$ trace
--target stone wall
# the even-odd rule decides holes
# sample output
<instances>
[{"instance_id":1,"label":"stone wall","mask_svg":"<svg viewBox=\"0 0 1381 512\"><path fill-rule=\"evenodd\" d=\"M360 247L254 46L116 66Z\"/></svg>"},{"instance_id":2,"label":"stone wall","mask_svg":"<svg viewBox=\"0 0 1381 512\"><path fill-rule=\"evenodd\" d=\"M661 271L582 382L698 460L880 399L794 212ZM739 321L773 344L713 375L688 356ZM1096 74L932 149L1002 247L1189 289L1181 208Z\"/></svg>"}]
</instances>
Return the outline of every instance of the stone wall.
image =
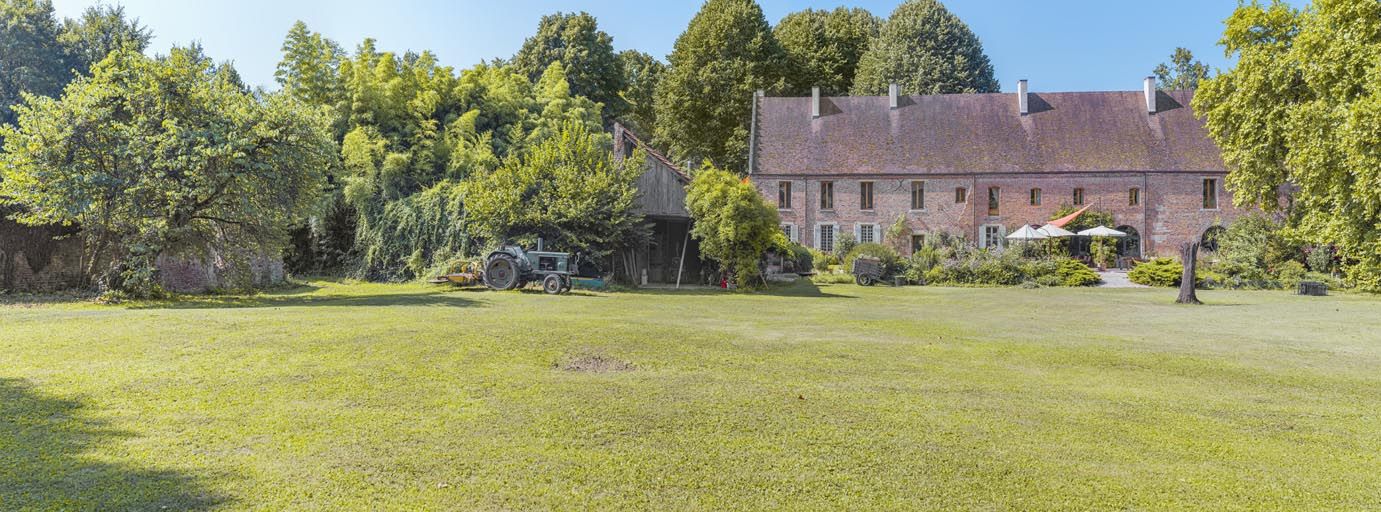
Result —
<instances>
[{"instance_id":1,"label":"stone wall","mask_svg":"<svg viewBox=\"0 0 1381 512\"><path fill-rule=\"evenodd\" d=\"M189 253L178 255L161 255L157 261L160 282L165 290L180 293L203 293L215 290L230 290L270 286L283 283L286 277L282 258L243 250L213 250L206 254Z\"/></svg>"},{"instance_id":2,"label":"stone wall","mask_svg":"<svg viewBox=\"0 0 1381 512\"><path fill-rule=\"evenodd\" d=\"M1141 238L1143 256L1174 256L1181 242L1197 239L1211 226L1225 224L1247 212L1233 206L1230 193L1224 187L1224 173L1049 173L913 176L753 176L756 186L770 204L778 204L779 182L791 181L791 208L778 209L783 223L791 226L799 243L816 248L815 231L819 224L835 224L837 233L856 233L858 224L875 224L879 238L903 213L912 234L946 232L979 241L984 225L1001 225L1007 234L1025 224L1041 225L1050 220L1061 206L1074 204L1074 189L1083 188L1083 204L1113 214L1117 227L1134 228ZM1201 202L1204 178L1217 179L1217 208L1206 210ZM820 209L820 182L834 182L834 207L830 210ZM925 181L925 208L911 209L911 182ZM873 182L874 209L861 209L860 182ZM989 188L998 188L999 202L996 214L990 216L988 198ZM1040 189L1040 205L1031 205L1031 189ZM1138 189L1138 204L1130 203L1130 189ZM956 201L957 188L965 188L965 201Z\"/></svg>"},{"instance_id":3,"label":"stone wall","mask_svg":"<svg viewBox=\"0 0 1381 512\"><path fill-rule=\"evenodd\" d=\"M55 227L28 227L0 217L0 291L44 293L79 287L82 280L82 247L80 241L72 236L74 229Z\"/></svg>"}]
</instances>

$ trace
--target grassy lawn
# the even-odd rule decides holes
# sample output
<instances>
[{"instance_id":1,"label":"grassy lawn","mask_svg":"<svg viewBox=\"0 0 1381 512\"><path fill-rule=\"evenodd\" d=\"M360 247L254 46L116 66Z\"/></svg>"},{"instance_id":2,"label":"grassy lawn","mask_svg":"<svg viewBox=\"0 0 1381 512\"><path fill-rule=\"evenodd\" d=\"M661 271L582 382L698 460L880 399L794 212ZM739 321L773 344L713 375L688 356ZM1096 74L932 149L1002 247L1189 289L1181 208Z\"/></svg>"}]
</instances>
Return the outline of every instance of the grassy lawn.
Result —
<instances>
[{"instance_id":1,"label":"grassy lawn","mask_svg":"<svg viewBox=\"0 0 1381 512\"><path fill-rule=\"evenodd\" d=\"M1174 290L868 288L801 284L761 295L687 292L546 295L320 281L302 289L253 297L120 306L81 304L0 305L0 509L255 509L270 510L415 509L981 509L992 510L1329 509L1381 509L1381 299L1354 294L1309 299L1280 292L1203 291L1206 307L1173 306Z\"/></svg>"}]
</instances>

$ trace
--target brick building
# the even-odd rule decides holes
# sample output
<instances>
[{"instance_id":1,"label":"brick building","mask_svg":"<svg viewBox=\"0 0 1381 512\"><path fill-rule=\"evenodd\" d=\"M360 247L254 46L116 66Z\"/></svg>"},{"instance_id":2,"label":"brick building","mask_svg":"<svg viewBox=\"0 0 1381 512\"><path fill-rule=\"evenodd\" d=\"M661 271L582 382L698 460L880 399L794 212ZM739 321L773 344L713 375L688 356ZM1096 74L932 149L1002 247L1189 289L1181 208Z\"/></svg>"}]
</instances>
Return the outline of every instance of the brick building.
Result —
<instances>
[{"instance_id":1,"label":"brick building","mask_svg":"<svg viewBox=\"0 0 1381 512\"><path fill-rule=\"evenodd\" d=\"M884 231L904 215L915 246L931 233L959 234L981 246L1002 245L1008 232L1026 224L1046 224L1062 205L1087 206L1113 214L1116 228L1131 234L1123 250L1133 256L1173 255L1182 241L1191 240L1241 214L1224 187L1226 169L1218 149L1190 108L1191 91L1156 91L1154 79L1147 78L1142 91L1115 92L1033 93L1022 80L1016 93L901 96L894 85L888 97L842 97L754 97L749 173L766 200L778 205L783 227L794 241L827 251L843 232L861 241L882 241Z\"/></svg>"}]
</instances>

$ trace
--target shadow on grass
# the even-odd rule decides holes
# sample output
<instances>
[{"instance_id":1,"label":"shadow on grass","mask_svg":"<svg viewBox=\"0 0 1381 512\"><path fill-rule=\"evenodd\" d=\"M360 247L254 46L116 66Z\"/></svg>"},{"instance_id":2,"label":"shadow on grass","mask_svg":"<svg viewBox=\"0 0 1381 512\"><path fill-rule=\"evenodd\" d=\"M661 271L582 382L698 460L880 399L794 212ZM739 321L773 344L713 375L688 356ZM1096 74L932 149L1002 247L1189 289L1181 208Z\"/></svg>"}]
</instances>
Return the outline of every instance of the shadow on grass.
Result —
<instances>
[{"instance_id":1,"label":"shadow on grass","mask_svg":"<svg viewBox=\"0 0 1381 512\"><path fill-rule=\"evenodd\" d=\"M456 295L455 289L441 289L396 293L390 292L363 294L346 294L316 293L320 287L306 285L251 295L231 296L183 296L172 300L131 303L126 306L131 309L198 309L243 308L310 307L320 306L343 307L370 306L426 306L469 307L479 305L480 301Z\"/></svg>"},{"instance_id":2,"label":"shadow on grass","mask_svg":"<svg viewBox=\"0 0 1381 512\"><path fill-rule=\"evenodd\" d=\"M86 406L78 401L46 396L19 379L0 378L0 466L0 507L9 510L203 510L225 504L229 499L208 489L193 476L182 472L138 467L132 465L91 460L85 453L95 447L135 435L112 429L100 421L88 417Z\"/></svg>"}]
</instances>

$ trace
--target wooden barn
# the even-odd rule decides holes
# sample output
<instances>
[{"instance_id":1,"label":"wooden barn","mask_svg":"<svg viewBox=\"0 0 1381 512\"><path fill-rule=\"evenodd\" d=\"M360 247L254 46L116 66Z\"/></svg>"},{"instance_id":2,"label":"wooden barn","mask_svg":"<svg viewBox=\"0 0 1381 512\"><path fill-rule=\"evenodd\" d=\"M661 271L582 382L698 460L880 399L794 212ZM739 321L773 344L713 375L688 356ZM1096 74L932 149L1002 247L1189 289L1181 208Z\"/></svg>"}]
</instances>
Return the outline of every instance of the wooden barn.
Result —
<instances>
[{"instance_id":1,"label":"wooden barn","mask_svg":"<svg viewBox=\"0 0 1381 512\"><path fill-rule=\"evenodd\" d=\"M615 257L614 272L620 278L636 284L691 284L704 282L698 244L689 234L691 219L686 206L686 187L690 181L689 175L660 153L645 144L637 135L616 122L613 128L615 157L620 159L631 157L635 149L642 148L647 156L646 170L638 181L639 197L639 210L645 217L652 230L649 242Z\"/></svg>"}]
</instances>

